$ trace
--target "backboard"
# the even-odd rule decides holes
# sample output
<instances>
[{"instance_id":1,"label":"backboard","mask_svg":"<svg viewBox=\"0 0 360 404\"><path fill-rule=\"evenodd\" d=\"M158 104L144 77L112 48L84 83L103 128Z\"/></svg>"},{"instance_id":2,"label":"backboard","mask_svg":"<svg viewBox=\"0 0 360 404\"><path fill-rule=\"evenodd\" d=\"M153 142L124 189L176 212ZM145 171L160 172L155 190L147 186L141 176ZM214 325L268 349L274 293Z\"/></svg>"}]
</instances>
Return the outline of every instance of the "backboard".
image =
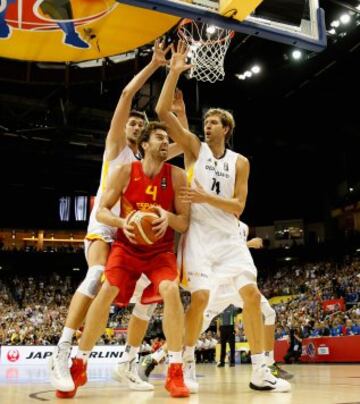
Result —
<instances>
[{"instance_id":1,"label":"backboard","mask_svg":"<svg viewBox=\"0 0 360 404\"><path fill-rule=\"evenodd\" d=\"M327 43L324 11L319 6L319 0L264 0L262 4L252 13L241 22L233 18L222 15L218 12L221 7L220 3L226 0L206 0L117 0L118 2L184 18L191 18L197 22L201 22L233 30L237 32L253 35L273 41L288 44L296 47L318 52L323 50ZM280 12L287 9L290 15L297 7L300 11L300 18L288 18L280 15Z\"/></svg>"}]
</instances>

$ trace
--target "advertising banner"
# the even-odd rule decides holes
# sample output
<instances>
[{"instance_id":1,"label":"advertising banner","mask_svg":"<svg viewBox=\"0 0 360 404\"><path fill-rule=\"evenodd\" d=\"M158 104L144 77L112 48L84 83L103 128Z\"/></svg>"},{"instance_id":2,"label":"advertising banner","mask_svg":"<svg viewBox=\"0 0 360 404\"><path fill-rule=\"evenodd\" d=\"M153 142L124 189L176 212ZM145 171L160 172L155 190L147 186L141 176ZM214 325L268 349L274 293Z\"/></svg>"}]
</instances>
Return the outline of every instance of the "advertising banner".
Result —
<instances>
[{"instance_id":1,"label":"advertising banner","mask_svg":"<svg viewBox=\"0 0 360 404\"><path fill-rule=\"evenodd\" d=\"M19 364L43 364L47 363L55 348L54 346L1 346L0 357L0 364L10 364L14 365ZM124 349L124 345L120 346L114 345L109 345L105 346L95 346L89 357L89 363L116 363L121 353ZM75 356L78 348L73 346L71 356Z\"/></svg>"},{"instance_id":2,"label":"advertising banner","mask_svg":"<svg viewBox=\"0 0 360 404\"><path fill-rule=\"evenodd\" d=\"M360 336L323 337L302 339L302 351L301 362L307 362L317 363L324 362L360 362ZM284 362L283 358L289 347L289 342L286 340L277 340L275 343L275 362Z\"/></svg>"}]
</instances>

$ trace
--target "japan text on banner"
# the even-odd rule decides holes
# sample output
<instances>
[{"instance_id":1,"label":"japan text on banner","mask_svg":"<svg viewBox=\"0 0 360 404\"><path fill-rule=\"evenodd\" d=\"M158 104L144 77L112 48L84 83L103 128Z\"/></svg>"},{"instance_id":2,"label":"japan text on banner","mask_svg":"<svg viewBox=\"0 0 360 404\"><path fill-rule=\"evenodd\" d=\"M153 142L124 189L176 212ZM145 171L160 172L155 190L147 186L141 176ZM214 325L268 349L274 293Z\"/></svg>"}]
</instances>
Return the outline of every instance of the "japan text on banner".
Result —
<instances>
[{"instance_id":1,"label":"japan text on banner","mask_svg":"<svg viewBox=\"0 0 360 404\"><path fill-rule=\"evenodd\" d=\"M21 365L32 364L46 364L53 353L55 348L54 346L1 346L0 357L1 358L0 363L3 364ZM95 346L89 357L89 362L96 363L116 363L121 353L124 349L124 345L120 346L109 345L107 346ZM71 355L73 357L76 355L77 347L73 347Z\"/></svg>"}]
</instances>

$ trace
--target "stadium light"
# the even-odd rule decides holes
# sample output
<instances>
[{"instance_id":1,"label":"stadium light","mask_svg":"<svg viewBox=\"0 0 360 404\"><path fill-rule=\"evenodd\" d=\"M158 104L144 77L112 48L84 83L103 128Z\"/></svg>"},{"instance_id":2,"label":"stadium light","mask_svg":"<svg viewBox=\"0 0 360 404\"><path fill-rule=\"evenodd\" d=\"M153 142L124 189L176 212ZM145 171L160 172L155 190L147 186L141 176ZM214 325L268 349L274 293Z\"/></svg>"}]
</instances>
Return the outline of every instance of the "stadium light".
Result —
<instances>
[{"instance_id":1,"label":"stadium light","mask_svg":"<svg viewBox=\"0 0 360 404\"><path fill-rule=\"evenodd\" d=\"M240 80L244 80L260 73L262 69L259 65L253 65L253 66L241 74L239 73L234 75Z\"/></svg>"},{"instance_id":2,"label":"stadium light","mask_svg":"<svg viewBox=\"0 0 360 404\"><path fill-rule=\"evenodd\" d=\"M331 22L330 26L334 28L338 28L340 26L340 22L339 20L335 20Z\"/></svg>"},{"instance_id":3,"label":"stadium light","mask_svg":"<svg viewBox=\"0 0 360 404\"><path fill-rule=\"evenodd\" d=\"M206 32L209 34L214 34L216 30L216 27L214 25L210 25L206 28Z\"/></svg>"},{"instance_id":4,"label":"stadium light","mask_svg":"<svg viewBox=\"0 0 360 404\"><path fill-rule=\"evenodd\" d=\"M297 50L293 50L292 54L292 58L295 60L300 60L302 58L303 54L300 50L296 49Z\"/></svg>"},{"instance_id":5,"label":"stadium light","mask_svg":"<svg viewBox=\"0 0 360 404\"><path fill-rule=\"evenodd\" d=\"M342 24L347 25L351 20L351 16L347 13L345 13L341 15L339 19Z\"/></svg>"}]
</instances>

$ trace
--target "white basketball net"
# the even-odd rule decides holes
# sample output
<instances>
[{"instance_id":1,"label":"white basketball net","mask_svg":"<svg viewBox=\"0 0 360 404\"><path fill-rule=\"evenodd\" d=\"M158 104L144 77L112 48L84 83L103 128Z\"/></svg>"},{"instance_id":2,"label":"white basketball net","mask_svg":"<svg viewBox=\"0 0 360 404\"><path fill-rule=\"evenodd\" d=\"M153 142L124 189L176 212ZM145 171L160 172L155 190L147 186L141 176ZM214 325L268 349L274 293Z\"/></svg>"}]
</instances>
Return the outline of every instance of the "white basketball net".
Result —
<instances>
[{"instance_id":1,"label":"white basketball net","mask_svg":"<svg viewBox=\"0 0 360 404\"><path fill-rule=\"evenodd\" d=\"M189 74L190 78L194 78L199 81L215 83L214 82L223 80L225 76L224 65L224 58L234 33L233 31L217 27L207 24L203 24L190 20L185 20L180 25L178 29L178 35L187 45L189 49L188 55L190 62L193 66L190 70Z\"/></svg>"}]
</instances>

